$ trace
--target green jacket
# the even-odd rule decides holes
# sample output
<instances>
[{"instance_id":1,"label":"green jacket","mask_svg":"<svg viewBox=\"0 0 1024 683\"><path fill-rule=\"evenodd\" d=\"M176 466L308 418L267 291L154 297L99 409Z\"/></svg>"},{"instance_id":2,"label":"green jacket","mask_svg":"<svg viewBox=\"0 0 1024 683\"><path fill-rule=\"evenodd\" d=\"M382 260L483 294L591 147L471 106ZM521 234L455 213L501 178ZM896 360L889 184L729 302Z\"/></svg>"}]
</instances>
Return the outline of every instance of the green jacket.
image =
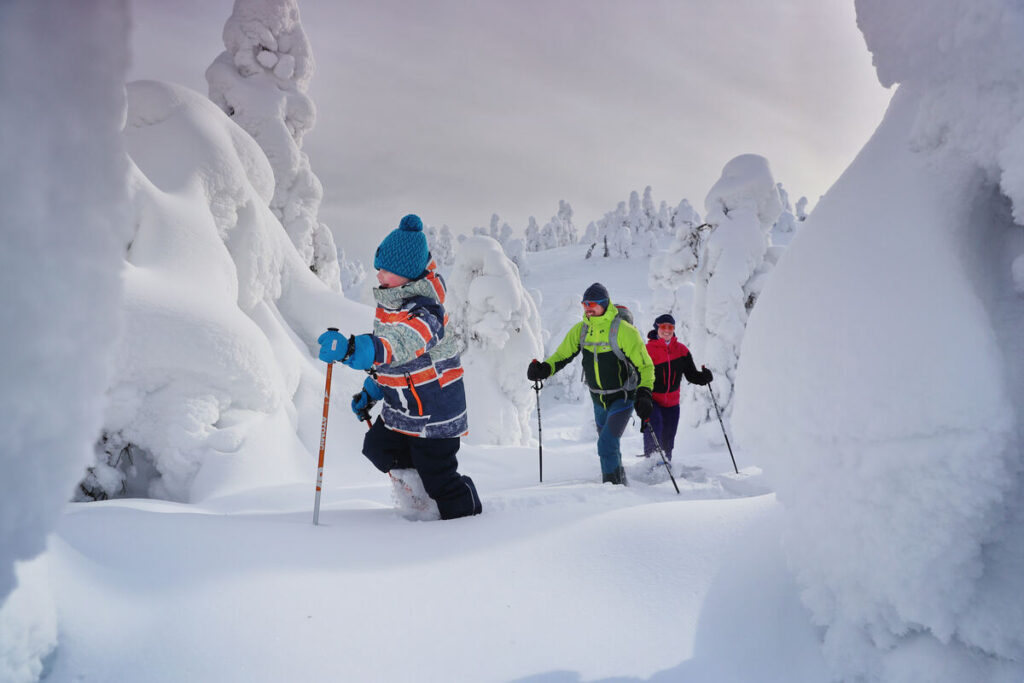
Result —
<instances>
[{"instance_id":1,"label":"green jacket","mask_svg":"<svg viewBox=\"0 0 1024 683\"><path fill-rule=\"evenodd\" d=\"M592 391L592 396L606 407L619 398L633 399L624 388L629 375L628 368L615 356L609 341L611 323L617 313L616 307L610 303L607 310L600 316L582 320L571 328L554 353L545 360L550 366L553 372L557 372L571 362L580 351L581 327L587 326L585 341L587 348L582 348L582 359L585 382ZM654 381L654 367L641 334L633 325L623 320L619 323L617 342L623 353L639 374L639 386L652 389ZM621 389L618 393L594 393L594 390L606 392Z\"/></svg>"}]
</instances>

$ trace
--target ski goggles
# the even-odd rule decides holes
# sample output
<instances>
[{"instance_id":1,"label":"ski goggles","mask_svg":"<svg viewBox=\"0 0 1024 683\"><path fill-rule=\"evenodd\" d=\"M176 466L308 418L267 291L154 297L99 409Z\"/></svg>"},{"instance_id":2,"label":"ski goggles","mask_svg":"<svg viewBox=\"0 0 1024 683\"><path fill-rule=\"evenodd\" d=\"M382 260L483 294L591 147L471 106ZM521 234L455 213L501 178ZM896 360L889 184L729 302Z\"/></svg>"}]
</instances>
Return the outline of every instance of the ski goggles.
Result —
<instances>
[{"instance_id":1,"label":"ski goggles","mask_svg":"<svg viewBox=\"0 0 1024 683\"><path fill-rule=\"evenodd\" d=\"M608 303L608 300L583 300L581 304L585 307L592 307L599 306L606 307Z\"/></svg>"},{"instance_id":2,"label":"ski goggles","mask_svg":"<svg viewBox=\"0 0 1024 683\"><path fill-rule=\"evenodd\" d=\"M657 326L660 331L675 331L675 325L668 323L662 323Z\"/></svg>"}]
</instances>

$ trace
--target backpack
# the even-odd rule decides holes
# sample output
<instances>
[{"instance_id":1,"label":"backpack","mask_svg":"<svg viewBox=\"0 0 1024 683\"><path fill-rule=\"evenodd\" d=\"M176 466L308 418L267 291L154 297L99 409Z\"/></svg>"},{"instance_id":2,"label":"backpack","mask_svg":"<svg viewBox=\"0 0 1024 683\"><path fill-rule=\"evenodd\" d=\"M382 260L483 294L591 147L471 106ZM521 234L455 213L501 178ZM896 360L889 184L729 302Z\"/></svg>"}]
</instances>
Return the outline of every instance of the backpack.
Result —
<instances>
[{"instance_id":1,"label":"backpack","mask_svg":"<svg viewBox=\"0 0 1024 683\"><path fill-rule=\"evenodd\" d=\"M610 390L587 387L593 393L607 395L624 391L629 392L635 391L639 384L639 376L636 368L632 362L628 360L619 345L617 340L619 325L624 320L632 325L633 318L628 307L616 305L617 313L610 325L608 342L614 355L626 366L628 374L627 379L623 387ZM580 350L587 346L586 339L589 328L585 322L580 329ZM590 344L595 347L600 344Z\"/></svg>"}]
</instances>

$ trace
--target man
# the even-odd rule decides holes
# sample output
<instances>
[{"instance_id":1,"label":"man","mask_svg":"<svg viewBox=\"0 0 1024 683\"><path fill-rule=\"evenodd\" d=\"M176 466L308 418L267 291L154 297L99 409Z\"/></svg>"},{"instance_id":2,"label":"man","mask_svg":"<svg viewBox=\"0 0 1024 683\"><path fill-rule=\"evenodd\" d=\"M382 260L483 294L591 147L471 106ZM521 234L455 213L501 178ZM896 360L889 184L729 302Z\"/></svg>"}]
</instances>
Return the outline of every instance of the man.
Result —
<instances>
[{"instance_id":1,"label":"man","mask_svg":"<svg viewBox=\"0 0 1024 683\"><path fill-rule=\"evenodd\" d=\"M576 355L581 353L585 380L590 391L599 435L597 446L604 482L627 485L621 458L620 440L634 409L642 421L648 419L652 410L653 365L640 333L634 326L622 318L611 301L607 290L601 283L594 283L584 291L582 302L584 319L572 327L554 353L543 362L533 359L526 374L531 381L543 380L572 362Z\"/></svg>"}]
</instances>

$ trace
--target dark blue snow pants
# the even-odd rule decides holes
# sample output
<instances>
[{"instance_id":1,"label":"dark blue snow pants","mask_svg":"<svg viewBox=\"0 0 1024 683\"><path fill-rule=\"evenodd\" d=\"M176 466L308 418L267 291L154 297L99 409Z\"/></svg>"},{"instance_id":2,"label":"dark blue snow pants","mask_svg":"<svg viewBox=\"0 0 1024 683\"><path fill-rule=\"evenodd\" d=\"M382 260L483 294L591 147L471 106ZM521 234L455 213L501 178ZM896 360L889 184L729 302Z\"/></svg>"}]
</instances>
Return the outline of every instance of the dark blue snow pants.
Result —
<instances>
[{"instance_id":1,"label":"dark blue snow pants","mask_svg":"<svg viewBox=\"0 0 1024 683\"><path fill-rule=\"evenodd\" d=\"M649 421L659 444L664 452L667 460L671 461L680 414L680 406L663 407L655 403ZM643 432L644 451L645 457L656 453L655 442L648 430Z\"/></svg>"},{"instance_id":2,"label":"dark blue snow pants","mask_svg":"<svg viewBox=\"0 0 1024 683\"><path fill-rule=\"evenodd\" d=\"M483 510L473 480L457 472L458 462L456 456L460 446L460 438L419 438L393 431L387 428L379 416L370 430L366 433L362 452L379 471L387 473L392 469L417 469L427 493L437 504L442 520L478 514Z\"/></svg>"}]
</instances>

